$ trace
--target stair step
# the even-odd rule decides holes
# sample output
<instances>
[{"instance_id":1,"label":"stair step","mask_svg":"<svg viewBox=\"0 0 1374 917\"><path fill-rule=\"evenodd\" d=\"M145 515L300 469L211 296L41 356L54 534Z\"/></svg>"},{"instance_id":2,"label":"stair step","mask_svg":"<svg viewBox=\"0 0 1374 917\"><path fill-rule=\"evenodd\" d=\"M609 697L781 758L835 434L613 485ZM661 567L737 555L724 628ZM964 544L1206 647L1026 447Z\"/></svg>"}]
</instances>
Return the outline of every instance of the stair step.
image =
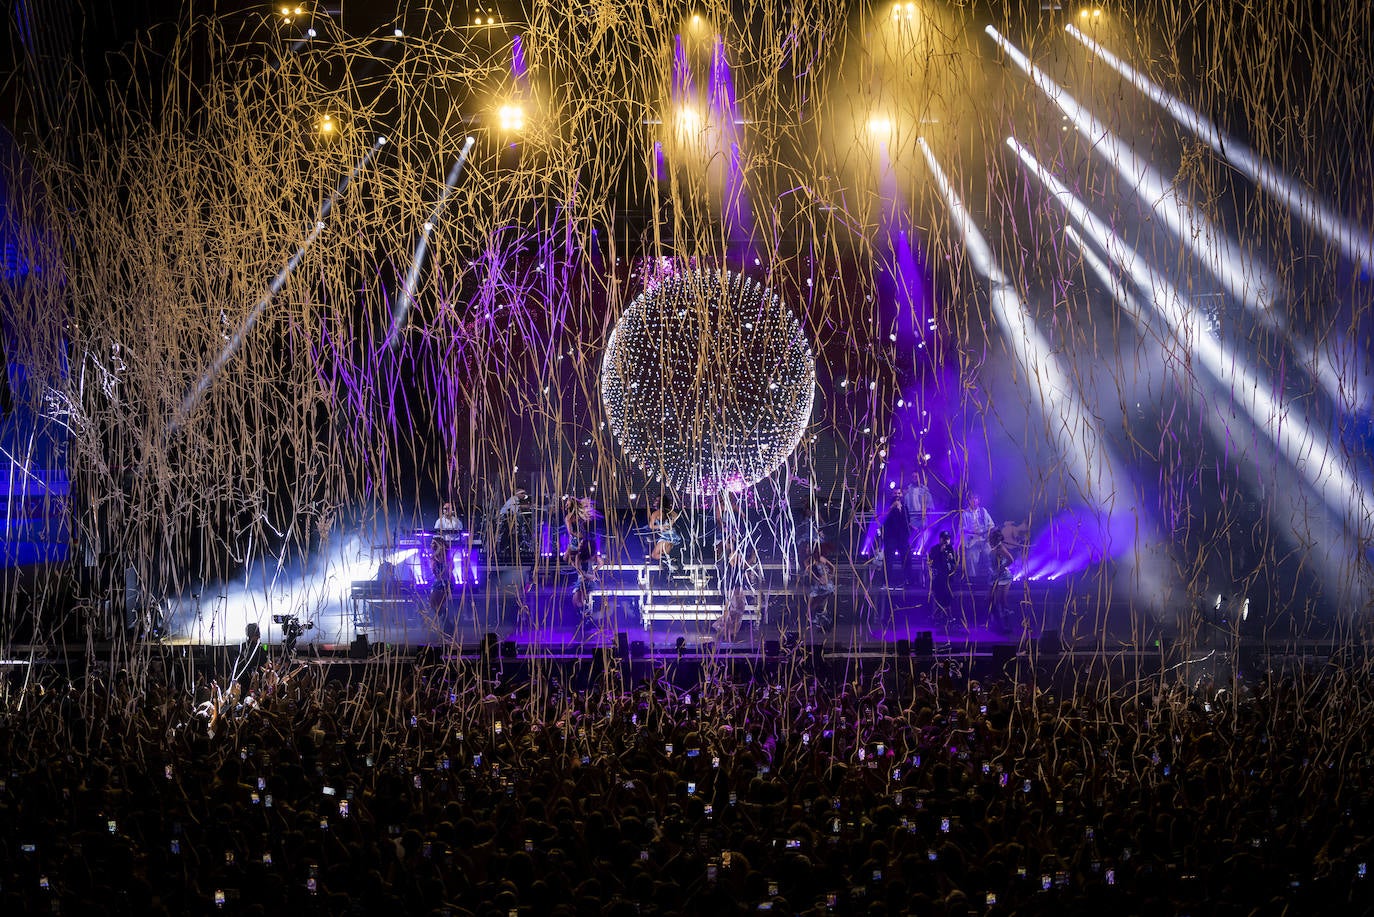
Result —
<instances>
[{"instance_id":1,"label":"stair step","mask_svg":"<svg viewBox=\"0 0 1374 917\"><path fill-rule=\"evenodd\" d=\"M643 605L641 609L644 614L659 612L682 612L686 611L699 612L707 611L724 612L725 604L719 602L709 603L702 603L651 603Z\"/></svg>"},{"instance_id":2,"label":"stair step","mask_svg":"<svg viewBox=\"0 0 1374 917\"><path fill-rule=\"evenodd\" d=\"M686 612L664 612L646 609L641 617L644 622L686 622L717 621L721 616L719 612L690 613ZM746 613L741 616L741 621L745 623L756 623L760 621L760 616L755 613Z\"/></svg>"},{"instance_id":3,"label":"stair step","mask_svg":"<svg viewBox=\"0 0 1374 917\"><path fill-rule=\"evenodd\" d=\"M724 603L649 603L641 606L641 613L645 615L663 612L672 612L676 613L689 612L704 612L723 613L726 607ZM745 614L758 613L758 606L752 605L745 605Z\"/></svg>"}]
</instances>

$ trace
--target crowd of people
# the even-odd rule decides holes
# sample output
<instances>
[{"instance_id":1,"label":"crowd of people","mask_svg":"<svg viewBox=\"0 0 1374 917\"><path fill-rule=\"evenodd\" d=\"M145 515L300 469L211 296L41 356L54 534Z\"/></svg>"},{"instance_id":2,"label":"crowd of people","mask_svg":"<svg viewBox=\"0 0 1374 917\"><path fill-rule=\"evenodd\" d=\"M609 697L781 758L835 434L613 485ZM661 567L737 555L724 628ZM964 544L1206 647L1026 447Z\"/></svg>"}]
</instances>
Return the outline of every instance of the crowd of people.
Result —
<instances>
[{"instance_id":1,"label":"crowd of people","mask_svg":"<svg viewBox=\"0 0 1374 917\"><path fill-rule=\"evenodd\" d=\"M919 667L893 660L877 673L827 684L786 660L770 677L675 688L672 662L633 682L612 676L575 690L551 670L509 685L476 663L348 670L349 681L327 680L327 669L261 670L212 724L203 714L211 686L176 669L92 673L75 680L37 671L6 685L0 733L0 906L4 913L89 913L570 914L1204 914L1359 913L1371 907L1371 685L1367 672L1338 668L1304 679L1272 677L1228 690L1151 679L1125 689L1059 694L1027 685L971 682L950 664Z\"/></svg>"}]
</instances>

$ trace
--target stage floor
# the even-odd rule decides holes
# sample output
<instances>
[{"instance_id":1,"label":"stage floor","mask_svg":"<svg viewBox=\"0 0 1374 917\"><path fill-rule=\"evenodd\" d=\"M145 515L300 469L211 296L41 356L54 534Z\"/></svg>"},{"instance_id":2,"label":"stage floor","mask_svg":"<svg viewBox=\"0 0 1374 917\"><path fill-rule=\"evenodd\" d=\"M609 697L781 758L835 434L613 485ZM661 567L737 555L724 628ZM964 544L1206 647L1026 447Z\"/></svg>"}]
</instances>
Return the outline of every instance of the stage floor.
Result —
<instances>
[{"instance_id":1,"label":"stage floor","mask_svg":"<svg viewBox=\"0 0 1374 917\"><path fill-rule=\"evenodd\" d=\"M1003 629L990 626L987 589L977 585L957 590L951 621L938 622L925 587L889 588L856 582L842 585L834 600L834 625L824 628L808 626L807 599L798 588L772 588L763 593L762 620L741 627L735 640L724 642L708 621L645 621L637 597L621 595L598 600L592 614L584 616L573 604L571 581L556 574L527 587L489 581L481 586L455 590L448 604L436 610L423 593L385 600L347 597L306 608L271 606L244 610L228 603L204 602L175 611L166 623L166 643L219 646L241 643L246 621L257 621L267 644L281 644L283 625L272 617L292 613L303 623L313 624L298 641L301 654L345 646L364 635L370 644L410 648L460 646L468 650L493 636L514 643L521 656L577 654L593 647L614 645L622 632L627 643L640 643L647 654L687 650L761 654L769 641L818 646L835 655L893 652L900 640L923 646L926 633L936 646L955 651L976 647L1042 646L1060 651L1103 652L1144 649L1160 638L1163 627L1128 608L1117 608L1093 598L1098 593L1083 583L1016 583L1008 598L1013 612Z\"/></svg>"}]
</instances>

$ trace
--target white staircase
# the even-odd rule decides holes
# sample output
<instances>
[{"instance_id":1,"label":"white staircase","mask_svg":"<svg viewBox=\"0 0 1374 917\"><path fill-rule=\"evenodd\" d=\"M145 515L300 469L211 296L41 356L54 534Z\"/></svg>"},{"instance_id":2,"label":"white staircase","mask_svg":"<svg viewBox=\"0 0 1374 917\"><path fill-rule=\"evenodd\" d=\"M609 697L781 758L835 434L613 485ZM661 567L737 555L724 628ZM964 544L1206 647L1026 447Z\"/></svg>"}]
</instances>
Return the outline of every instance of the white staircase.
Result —
<instances>
[{"instance_id":1,"label":"white staircase","mask_svg":"<svg viewBox=\"0 0 1374 917\"><path fill-rule=\"evenodd\" d=\"M726 601L717 581L716 568L710 565L687 565L668 575L657 567L647 568L634 565L607 565L602 567L603 587L589 591L593 602L628 598L635 600L642 625L649 630L655 623L714 624L724 615ZM754 595L746 604L741 623L753 626L761 622L763 599ZM633 585L628 584L629 575L633 575Z\"/></svg>"}]
</instances>

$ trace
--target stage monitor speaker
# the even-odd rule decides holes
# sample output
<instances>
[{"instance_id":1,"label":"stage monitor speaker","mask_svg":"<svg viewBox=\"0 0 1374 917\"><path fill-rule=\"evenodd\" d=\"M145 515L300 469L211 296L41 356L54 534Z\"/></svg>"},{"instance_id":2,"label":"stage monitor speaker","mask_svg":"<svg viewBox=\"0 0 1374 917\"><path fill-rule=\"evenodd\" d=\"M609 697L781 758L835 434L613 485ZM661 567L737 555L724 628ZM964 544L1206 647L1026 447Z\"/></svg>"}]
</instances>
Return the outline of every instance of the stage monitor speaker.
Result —
<instances>
[{"instance_id":1,"label":"stage monitor speaker","mask_svg":"<svg viewBox=\"0 0 1374 917\"><path fill-rule=\"evenodd\" d=\"M781 654L781 642L777 639L767 639L764 643L764 652L765 658L778 658Z\"/></svg>"},{"instance_id":2,"label":"stage monitor speaker","mask_svg":"<svg viewBox=\"0 0 1374 917\"><path fill-rule=\"evenodd\" d=\"M1060 630L1043 630L1039 640L1039 649L1041 653L1056 654L1060 653L1063 649Z\"/></svg>"},{"instance_id":3,"label":"stage monitor speaker","mask_svg":"<svg viewBox=\"0 0 1374 917\"><path fill-rule=\"evenodd\" d=\"M914 646L914 653L918 656L933 656L935 651L934 646L933 632L929 631L920 631L917 635Z\"/></svg>"},{"instance_id":4,"label":"stage monitor speaker","mask_svg":"<svg viewBox=\"0 0 1374 917\"><path fill-rule=\"evenodd\" d=\"M513 640L503 640L500 645L500 656L504 659L513 659L517 658L517 643Z\"/></svg>"},{"instance_id":5,"label":"stage monitor speaker","mask_svg":"<svg viewBox=\"0 0 1374 917\"><path fill-rule=\"evenodd\" d=\"M911 640L904 638L896 641L896 653L898 657L909 657L912 651Z\"/></svg>"},{"instance_id":6,"label":"stage monitor speaker","mask_svg":"<svg viewBox=\"0 0 1374 917\"><path fill-rule=\"evenodd\" d=\"M368 659L370 654L369 645L369 637L365 634L357 634L350 646L348 655L350 659Z\"/></svg>"},{"instance_id":7,"label":"stage monitor speaker","mask_svg":"<svg viewBox=\"0 0 1374 917\"><path fill-rule=\"evenodd\" d=\"M630 658L635 659L642 659L647 656L648 646L645 640L635 640L630 642Z\"/></svg>"}]
</instances>

